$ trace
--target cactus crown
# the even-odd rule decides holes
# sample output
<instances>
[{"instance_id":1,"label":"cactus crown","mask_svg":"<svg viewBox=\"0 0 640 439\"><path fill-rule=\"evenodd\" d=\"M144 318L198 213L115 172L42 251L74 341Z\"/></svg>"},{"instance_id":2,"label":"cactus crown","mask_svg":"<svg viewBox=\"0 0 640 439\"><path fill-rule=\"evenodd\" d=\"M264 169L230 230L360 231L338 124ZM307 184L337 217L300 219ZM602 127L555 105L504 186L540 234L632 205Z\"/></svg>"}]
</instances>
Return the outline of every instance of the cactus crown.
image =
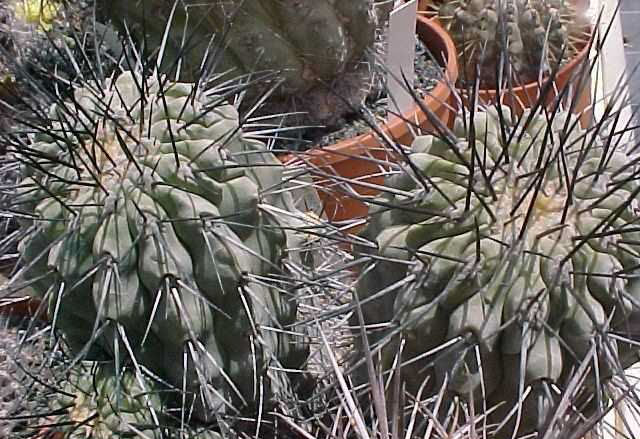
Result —
<instances>
[{"instance_id":1,"label":"cactus crown","mask_svg":"<svg viewBox=\"0 0 640 439\"><path fill-rule=\"evenodd\" d=\"M515 84L525 83L536 80L542 72L543 75L556 70L575 55L586 44L585 36L586 21L576 10L569 0L444 0L436 5L438 17L452 36L465 67L466 79L476 78L476 66L479 66L479 79L482 86L495 87L498 76L498 66L503 65L511 71L510 75Z\"/></svg>"},{"instance_id":2,"label":"cactus crown","mask_svg":"<svg viewBox=\"0 0 640 439\"><path fill-rule=\"evenodd\" d=\"M523 411L517 428L531 432L549 420L550 408L559 401L550 389L565 389L578 366L595 354L614 359L600 363L598 372L591 371L580 397L587 401L590 390L639 359L632 329L640 316L638 271L640 255L637 236L638 208L637 157L621 147L614 147L583 130L574 116L531 111L516 119L505 106L457 118L453 131L442 137L427 136L415 138L406 169L388 178L389 191L379 198L364 236L373 241L377 250L357 287L366 323L392 329L370 333L370 341L376 345L399 333L404 340L405 378L416 393L426 378L434 393L443 385L450 395L496 407L496 421L508 423L510 409ZM385 363L389 368L397 354L398 345L390 342L383 350ZM585 414L594 408L585 404ZM608 350L614 345L615 355Z\"/></svg>"},{"instance_id":3,"label":"cactus crown","mask_svg":"<svg viewBox=\"0 0 640 439\"><path fill-rule=\"evenodd\" d=\"M283 167L263 143L244 135L237 110L213 89L196 84L171 82L162 77L146 77L136 70L115 75L102 84L90 82L76 88L68 100L59 99L49 109L43 125L31 125L35 132L9 135L11 153L22 165L22 180L10 204L23 213L23 229L18 246L21 269L13 279L14 286L29 284L33 293L42 297L53 325L77 359L110 360L123 367L142 366L174 388L186 393L196 417L207 419L225 411L253 411L263 399L267 402L285 380L268 370L273 365L295 369L304 361L305 350L285 328L294 322L297 307L294 294L287 294L285 281L287 249L295 239L289 219L297 214L289 192L281 190Z\"/></svg>"}]
</instances>

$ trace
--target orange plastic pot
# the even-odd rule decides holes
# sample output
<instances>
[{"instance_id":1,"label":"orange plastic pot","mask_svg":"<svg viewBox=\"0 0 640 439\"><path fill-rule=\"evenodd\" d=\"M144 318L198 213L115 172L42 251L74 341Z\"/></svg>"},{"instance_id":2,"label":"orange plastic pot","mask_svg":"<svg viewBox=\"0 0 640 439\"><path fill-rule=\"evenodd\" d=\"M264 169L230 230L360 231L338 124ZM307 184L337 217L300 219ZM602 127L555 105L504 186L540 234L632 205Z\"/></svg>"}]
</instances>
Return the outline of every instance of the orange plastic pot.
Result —
<instances>
[{"instance_id":1,"label":"orange plastic pot","mask_svg":"<svg viewBox=\"0 0 640 439\"><path fill-rule=\"evenodd\" d=\"M368 209L365 199L379 194L380 188L384 181L384 175L391 162L395 161L393 150L372 130L372 132L325 147L313 149L304 153L294 153L281 157L282 162L289 164L304 162L310 165L317 191L323 205L324 212L330 221L343 221L366 217ZM454 44L445 30L437 22L418 16L416 31L419 38L436 58L441 57L440 61L445 70L444 77L428 94L422 102L444 125L450 125L454 111L449 102L452 93L451 86L457 80L458 74L457 56ZM396 143L410 144L415 135L406 120L419 127L425 133L435 130L428 117L417 104L411 111L385 125L380 126L381 132Z\"/></svg>"}]
</instances>

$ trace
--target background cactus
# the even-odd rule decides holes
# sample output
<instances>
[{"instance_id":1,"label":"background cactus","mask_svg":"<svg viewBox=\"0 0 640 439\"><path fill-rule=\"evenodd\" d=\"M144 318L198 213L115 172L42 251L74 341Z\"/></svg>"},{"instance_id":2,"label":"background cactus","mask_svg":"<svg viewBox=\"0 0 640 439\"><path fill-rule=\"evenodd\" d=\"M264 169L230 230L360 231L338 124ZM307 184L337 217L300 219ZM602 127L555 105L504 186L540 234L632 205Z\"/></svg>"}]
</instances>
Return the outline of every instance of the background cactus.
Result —
<instances>
[{"instance_id":1,"label":"background cactus","mask_svg":"<svg viewBox=\"0 0 640 439\"><path fill-rule=\"evenodd\" d=\"M496 88L496 81L510 77L514 85L535 81L539 76L555 71L574 56L584 45L589 38L588 23L583 13L579 13L571 0L443 0L433 4L439 19L450 33L456 45L466 73L465 78L471 80L476 79L476 68L479 68L479 80L482 86L489 88ZM498 78L500 66L505 68L504 77Z\"/></svg>"},{"instance_id":2,"label":"background cactus","mask_svg":"<svg viewBox=\"0 0 640 439\"><path fill-rule=\"evenodd\" d=\"M234 76L265 71L278 71L283 81L270 100L270 110L278 112L307 111L313 124L324 123L334 126L350 105L358 106L365 98L368 88L369 67L366 62L366 50L372 48L375 35L375 18L372 0L335 1L331 0L308 0L292 2L276 0L250 1L234 0L180 1L176 8L168 35L165 59L168 65L181 56L181 77L193 78L194 73L199 72L203 57L207 52L212 34L225 46L224 55L214 67L218 72L233 69ZM164 34L166 17L170 17L175 2L171 0L121 1L96 2L108 18L121 28L125 22L139 38L143 28L150 47L160 47Z\"/></svg>"},{"instance_id":3,"label":"background cactus","mask_svg":"<svg viewBox=\"0 0 640 439\"><path fill-rule=\"evenodd\" d=\"M11 204L23 214L23 227L18 247L21 269L12 282L16 288L29 283L48 305L48 315L76 356L82 359L113 359L118 364L139 363L190 395L197 414L206 417L237 408L251 411L260 398L268 400L280 379L267 369L272 365L295 369L304 361L305 351L287 330L296 317L296 298L286 290L284 258L295 237L286 227L297 213L289 193L281 190L283 167L262 142L243 136L237 110L222 97L190 83L175 83L127 71L102 84L89 83L77 88L71 99L53 104L46 118L29 138L10 134L10 152L23 164L21 184Z\"/></svg>"},{"instance_id":4,"label":"background cactus","mask_svg":"<svg viewBox=\"0 0 640 439\"><path fill-rule=\"evenodd\" d=\"M33 420L27 416L36 414L48 412L49 399L47 397L50 392L46 383L52 382L61 370L55 362L51 362L49 357L50 347L49 339L37 335L38 331L42 329L43 325L39 325L36 331L27 334L25 322L18 322L9 319L4 315L0 315L0 386L0 437L13 438L33 437Z\"/></svg>"},{"instance_id":5,"label":"background cactus","mask_svg":"<svg viewBox=\"0 0 640 439\"><path fill-rule=\"evenodd\" d=\"M388 179L389 190L373 203L371 219L363 235L371 241L371 258L356 288L367 325L376 325L367 338L372 346L383 347L383 364L388 370L402 345L403 376L414 395L425 380L430 393L444 386L448 394L476 404L475 410L497 408L492 419L527 432L546 427L554 408L578 370L585 381L571 400L575 407L571 420L590 414L602 403L601 391L607 395L606 383L639 358L636 344L640 311L638 273L639 262L637 156L581 129L575 117L564 114L525 113L520 120L512 117L508 108L500 107L457 119L453 133L440 137L416 137L404 168ZM511 437L512 432L504 428L498 437Z\"/></svg>"},{"instance_id":6,"label":"background cactus","mask_svg":"<svg viewBox=\"0 0 640 439\"><path fill-rule=\"evenodd\" d=\"M1 65L3 69L15 74L18 67L33 76L39 69L52 68L57 65L60 70L62 65L58 51L63 50L65 37L67 44L73 45L71 35L78 22L78 13L82 6L77 2L65 2L54 0L10 0L0 5L0 49L4 59Z\"/></svg>"},{"instance_id":7,"label":"background cactus","mask_svg":"<svg viewBox=\"0 0 640 439\"><path fill-rule=\"evenodd\" d=\"M129 370L116 370L111 363L102 365L91 362L85 362L73 367L61 383L61 392L50 400L51 411L65 414L56 418L56 423L63 425L56 429L69 439L82 438L108 439L113 437L126 438L162 438L160 418L162 403L154 382Z\"/></svg>"}]
</instances>

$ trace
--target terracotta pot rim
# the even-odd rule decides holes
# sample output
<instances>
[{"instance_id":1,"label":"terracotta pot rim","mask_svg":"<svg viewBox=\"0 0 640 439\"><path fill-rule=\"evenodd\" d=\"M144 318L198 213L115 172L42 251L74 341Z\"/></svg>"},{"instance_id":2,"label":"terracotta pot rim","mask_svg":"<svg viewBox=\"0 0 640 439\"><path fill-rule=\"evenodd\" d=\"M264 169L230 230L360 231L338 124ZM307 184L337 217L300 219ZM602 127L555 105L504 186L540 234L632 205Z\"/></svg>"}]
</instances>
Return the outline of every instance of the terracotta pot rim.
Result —
<instances>
[{"instance_id":1,"label":"terracotta pot rim","mask_svg":"<svg viewBox=\"0 0 640 439\"><path fill-rule=\"evenodd\" d=\"M576 68L580 64L586 59L591 48L591 43L594 33L594 27L589 25L589 30L590 38L583 43L583 47L566 63L556 72L554 79L562 78L571 74ZM548 81L551 78L547 75L540 80L531 81L521 85L510 87L505 87L499 90L502 93L508 92L535 91ZM479 91L486 93L496 95L498 94L498 89L480 87ZM463 88L456 87L457 92L461 95L466 94L467 90Z\"/></svg>"},{"instance_id":2,"label":"terracotta pot rim","mask_svg":"<svg viewBox=\"0 0 640 439\"><path fill-rule=\"evenodd\" d=\"M588 31L589 37L583 42L579 51L565 64L556 72L555 78L560 78L569 75L574 71L576 66L584 61L588 55L591 47L591 42L595 34L595 27L592 23L584 26L585 33ZM526 91L533 91L550 79L546 74L541 81L537 79L520 85L509 88L507 87L500 89L500 92L511 91L515 93ZM426 18L434 21L439 24L439 19L435 16L433 12L426 9L422 10L418 9L418 17ZM498 95L498 89L494 88L479 87L481 92L493 95ZM576 8L584 8L583 1L579 0L570 0ZM466 89L456 86L457 93L461 96L466 93Z\"/></svg>"},{"instance_id":3,"label":"terracotta pot rim","mask_svg":"<svg viewBox=\"0 0 640 439\"><path fill-rule=\"evenodd\" d=\"M41 299L24 295L23 297L8 297L0 301L0 315L3 314L16 317L23 317L36 318L46 320L47 318L45 309L43 307Z\"/></svg>"},{"instance_id":4,"label":"terracotta pot rim","mask_svg":"<svg viewBox=\"0 0 640 439\"><path fill-rule=\"evenodd\" d=\"M444 28L436 20L417 15L416 33L421 26L440 40L447 51L443 54L445 63L444 70L444 78L440 80L432 90L428 92L422 102L429 108L436 109L446 105L448 98L452 92L452 85L457 81L458 75L457 53L453 42ZM327 146L315 148L304 152L293 152L280 157L283 162L295 161L302 156L314 162L322 161L318 165L327 165L353 157L362 156L362 151L380 148L384 148L376 138L376 133L372 130L358 136ZM408 131L406 120L416 120L422 112L421 108L416 104L412 109L403 114L403 118L397 118L391 122L380 125L380 130L394 138L400 137L400 133Z\"/></svg>"}]
</instances>

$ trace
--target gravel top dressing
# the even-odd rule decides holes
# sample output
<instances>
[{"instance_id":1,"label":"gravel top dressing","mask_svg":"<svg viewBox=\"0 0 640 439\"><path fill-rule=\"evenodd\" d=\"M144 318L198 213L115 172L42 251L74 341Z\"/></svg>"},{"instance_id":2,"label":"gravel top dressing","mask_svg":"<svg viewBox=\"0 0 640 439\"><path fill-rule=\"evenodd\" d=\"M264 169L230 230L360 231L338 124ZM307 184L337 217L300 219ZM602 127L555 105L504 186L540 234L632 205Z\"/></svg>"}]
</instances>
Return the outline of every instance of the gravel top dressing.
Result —
<instances>
[{"instance_id":1,"label":"gravel top dressing","mask_svg":"<svg viewBox=\"0 0 640 439\"><path fill-rule=\"evenodd\" d=\"M287 132L287 136L298 138L279 142L278 148L302 151L317 147L326 146L367 133L372 128L359 113L354 112L339 128L335 129L322 127L302 129L296 132ZM443 76L443 69L432 57L424 43L418 40L416 44L416 54L414 62L415 75L414 84L414 90L419 97L424 98L428 92L435 88L438 82ZM376 75L378 79L372 88L372 91L364 102L363 114L370 114L378 124L385 123L387 118L389 100L383 82L386 75L382 67L378 66Z\"/></svg>"}]
</instances>

